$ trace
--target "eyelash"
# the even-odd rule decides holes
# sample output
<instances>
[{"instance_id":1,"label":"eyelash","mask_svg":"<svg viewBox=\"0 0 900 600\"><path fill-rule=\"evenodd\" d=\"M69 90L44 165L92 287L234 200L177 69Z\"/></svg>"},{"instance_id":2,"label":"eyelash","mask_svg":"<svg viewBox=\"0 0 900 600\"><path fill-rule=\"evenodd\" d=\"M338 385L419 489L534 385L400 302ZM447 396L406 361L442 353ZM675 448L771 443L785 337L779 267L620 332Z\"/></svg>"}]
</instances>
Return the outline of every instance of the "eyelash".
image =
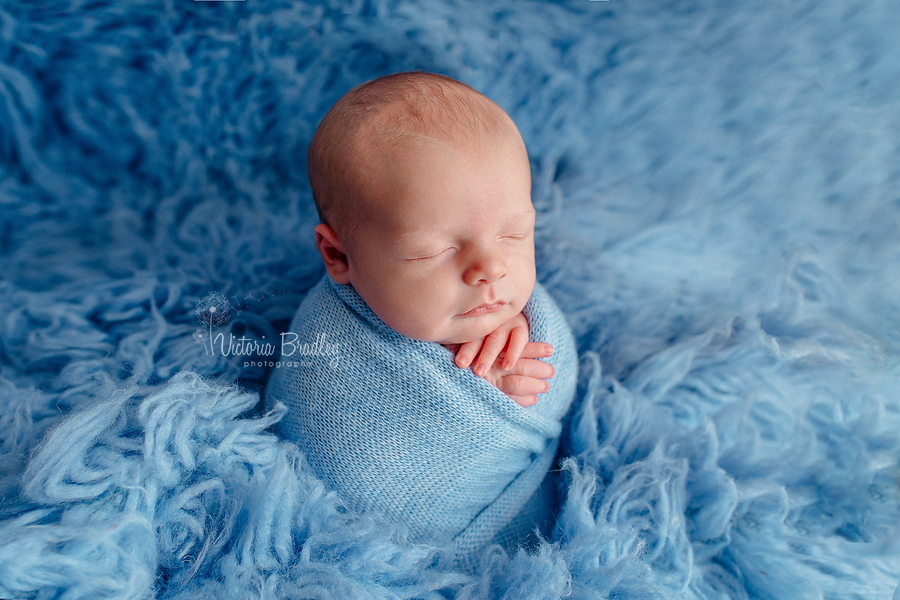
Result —
<instances>
[{"instance_id":1,"label":"eyelash","mask_svg":"<svg viewBox=\"0 0 900 600\"><path fill-rule=\"evenodd\" d=\"M457 248L455 247L449 247L436 253L431 255L407 259L407 260L412 261L421 261L426 260L437 257L449 250ZM503 236L499 239L510 239L518 241L521 241L527 238L529 236L526 234L517 235Z\"/></svg>"},{"instance_id":2,"label":"eyelash","mask_svg":"<svg viewBox=\"0 0 900 600\"><path fill-rule=\"evenodd\" d=\"M447 248L436 253L431 255L420 257L408 259L408 260L413 261L421 261L425 260L439 256L448 250L452 249L456 248L455 247L453 248Z\"/></svg>"}]
</instances>

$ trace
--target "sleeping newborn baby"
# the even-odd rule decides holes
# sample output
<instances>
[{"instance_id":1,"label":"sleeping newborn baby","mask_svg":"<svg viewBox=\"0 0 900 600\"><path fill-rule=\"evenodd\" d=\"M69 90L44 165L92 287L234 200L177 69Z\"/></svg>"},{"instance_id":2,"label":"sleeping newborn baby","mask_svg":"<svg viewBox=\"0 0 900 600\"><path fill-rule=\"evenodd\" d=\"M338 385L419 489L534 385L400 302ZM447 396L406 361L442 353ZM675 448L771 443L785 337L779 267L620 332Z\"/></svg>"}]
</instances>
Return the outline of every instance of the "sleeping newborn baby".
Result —
<instances>
[{"instance_id":1,"label":"sleeping newborn baby","mask_svg":"<svg viewBox=\"0 0 900 600\"><path fill-rule=\"evenodd\" d=\"M334 105L318 127L309 149L309 178L321 221L314 231L327 274L307 295L290 325L296 344L282 346L283 361L298 344L330 344L338 352L307 355L293 367L274 370L266 391L266 404L286 403L288 410L279 427L283 436L297 443L318 475L357 510L372 511L407 525L412 540L449 546L462 561L491 541L514 542L536 527L546 506L539 489L557 451L562 418L575 395L576 357L572 335L555 303L535 280L534 225L529 161L523 141L512 120L496 104L466 85L444 76L416 72L385 76L352 89Z\"/></svg>"}]
</instances>

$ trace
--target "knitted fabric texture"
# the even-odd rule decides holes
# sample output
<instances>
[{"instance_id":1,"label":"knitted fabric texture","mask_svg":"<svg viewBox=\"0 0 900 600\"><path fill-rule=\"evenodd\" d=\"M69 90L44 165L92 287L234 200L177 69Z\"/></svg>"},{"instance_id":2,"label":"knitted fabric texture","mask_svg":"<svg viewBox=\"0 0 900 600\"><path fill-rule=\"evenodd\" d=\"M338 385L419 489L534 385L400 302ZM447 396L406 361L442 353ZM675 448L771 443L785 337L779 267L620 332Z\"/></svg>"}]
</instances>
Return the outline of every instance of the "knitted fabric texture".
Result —
<instances>
[{"instance_id":1,"label":"knitted fabric texture","mask_svg":"<svg viewBox=\"0 0 900 600\"><path fill-rule=\"evenodd\" d=\"M456 557L463 560L489 542L517 516L539 487L556 454L562 419L574 398L577 360L572 334L553 300L538 283L524 310L530 324L530 340L552 343L555 353L547 361L556 368L549 392L540 396L537 405L524 409L485 380L453 364L454 355L438 343L413 340L390 329L377 317L350 285L338 285L326 275L311 291L298 310L282 348L282 366L274 371L267 388L266 401L271 407L282 401L289 411L280 424L281 435L298 444L316 472L355 509L382 513L387 518L407 524L412 540L450 545Z\"/></svg>"}]
</instances>

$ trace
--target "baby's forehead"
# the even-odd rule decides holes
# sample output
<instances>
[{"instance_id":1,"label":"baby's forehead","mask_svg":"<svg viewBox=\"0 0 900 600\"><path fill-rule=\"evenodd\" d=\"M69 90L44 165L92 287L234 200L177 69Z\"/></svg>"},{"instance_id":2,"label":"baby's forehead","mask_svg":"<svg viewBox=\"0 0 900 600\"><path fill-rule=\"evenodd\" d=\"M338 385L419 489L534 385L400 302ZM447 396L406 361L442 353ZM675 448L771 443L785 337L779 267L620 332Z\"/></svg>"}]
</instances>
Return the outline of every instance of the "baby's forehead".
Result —
<instances>
[{"instance_id":1,"label":"baby's forehead","mask_svg":"<svg viewBox=\"0 0 900 600\"><path fill-rule=\"evenodd\" d=\"M375 181L387 170L403 167L401 163L410 157L396 150L427 144L447 144L473 153L497 139L511 139L524 153L524 144L513 121L499 106L482 94L460 82L439 75L419 73L402 73L367 82L351 90L336 103L322 121L310 149L310 162L323 190L331 190L329 208L352 218L354 213L371 205L370 196Z\"/></svg>"},{"instance_id":2,"label":"baby's forehead","mask_svg":"<svg viewBox=\"0 0 900 600\"><path fill-rule=\"evenodd\" d=\"M449 123L445 119L416 123L414 127L391 114L383 114L357 126L344 137L345 151L340 153L345 166L362 185L370 185L382 175L396 175L409 164L415 162L423 151L438 148L449 148L458 153L474 156L488 147L492 147L517 133L501 127L486 129Z\"/></svg>"}]
</instances>

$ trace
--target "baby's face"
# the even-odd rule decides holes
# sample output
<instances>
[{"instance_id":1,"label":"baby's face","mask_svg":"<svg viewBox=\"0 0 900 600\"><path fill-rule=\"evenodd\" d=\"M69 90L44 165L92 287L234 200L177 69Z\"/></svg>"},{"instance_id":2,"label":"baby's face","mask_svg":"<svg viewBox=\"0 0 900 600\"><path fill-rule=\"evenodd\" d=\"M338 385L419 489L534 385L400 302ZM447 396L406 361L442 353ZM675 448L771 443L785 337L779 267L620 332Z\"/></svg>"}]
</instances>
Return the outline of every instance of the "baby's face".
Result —
<instances>
[{"instance_id":1,"label":"baby's face","mask_svg":"<svg viewBox=\"0 0 900 600\"><path fill-rule=\"evenodd\" d=\"M473 150L431 140L405 143L365 160L376 192L359 228L354 232L352 250L348 258L350 282L373 311L393 330L414 339L444 343L461 343L481 338L520 312L531 294L535 283L534 242L535 213L531 200L530 166L519 136L508 133Z\"/></svg>"}]
</instances>

